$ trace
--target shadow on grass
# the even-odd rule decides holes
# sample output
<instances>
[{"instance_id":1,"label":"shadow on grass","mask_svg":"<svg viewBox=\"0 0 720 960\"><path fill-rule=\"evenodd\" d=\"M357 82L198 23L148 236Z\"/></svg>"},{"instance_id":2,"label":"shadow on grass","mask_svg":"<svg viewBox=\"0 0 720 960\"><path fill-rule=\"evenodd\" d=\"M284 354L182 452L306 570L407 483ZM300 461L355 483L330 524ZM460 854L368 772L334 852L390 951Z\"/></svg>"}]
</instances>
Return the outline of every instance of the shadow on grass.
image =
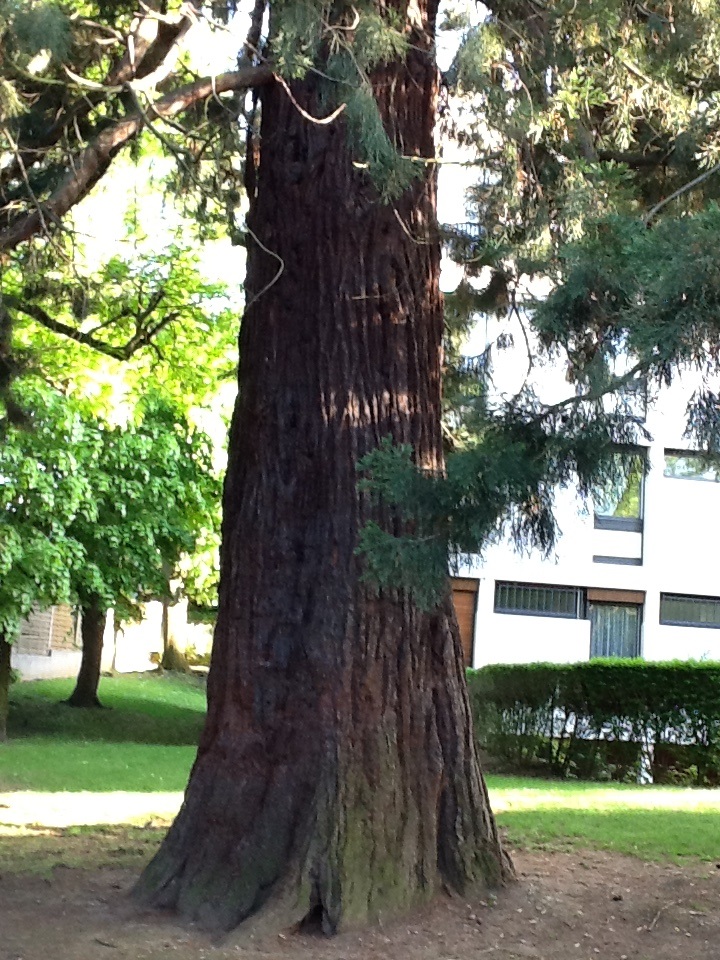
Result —
<instances>
[{"instance_id":1,"label":"shadow on grass","mask_svg":"<svg viewBox=\"0 0 720 960\"><path fill-rule=\"evenodd\" d=\"M204 712L189 708L166 705L162 721L142 710L144 701L124 700L122 710L81 710L69 707L63 703L49 703L39 708L36 704L28 711L23 703L12 705L9 726L9 738L16 739L34 737L101 741L112 743L134 742L150 745L178 746L197 745L204 721Z\"/></svg>"},{"instance_id":2,"label":"shadow on grass","mask_svg":"<svg viewBox=\"0 0 720 960\"><path fill-rule=\"evenodd\" d=\"M532 849L564 850L581 847L614 851L650 860L672 860L692 858L720 863L720 810L643 809L618 806L614 809L584 810L537 808L502 812L497 815L498 824L507 831L507 838L512 845Z\"/></svg>"},{"instance_id":3,"label":"shadow on grass","mask_svg":"<svg viewBox=\"0 0 720 960\"><path fill-rule=\"evenodd\" d=\"M168 824L151 822L145 826L131 826L127 825L74 827L27 831L8 835L0 825L0 860L3 866L3 874L31 874L50 877L55 869L61 868L93 870L107 868L141 870L156 851L166 833Z\"/></svg>"},{"instance_id":4,"label":"shadow on grass","mask_svg":"<svg viewBox=\"0 0 720 960\"><path fill-rule=\"evenodd\" d=\"M179 697L176 681L174 688L163 689L162 680L125 682L124 688L109 680L101 688L101 699L106 709L86 709L72 708L62 701L71 691L59 683L51 685L20 684L12 688L8 729L10 739L34 738L123 743L175 746L197 746L205 715L204 688L199 684L188 683L185 690L181 685ZM150 692L158 694L168 693L173 696L150 696Z\"/></svg>"}]
</instances>

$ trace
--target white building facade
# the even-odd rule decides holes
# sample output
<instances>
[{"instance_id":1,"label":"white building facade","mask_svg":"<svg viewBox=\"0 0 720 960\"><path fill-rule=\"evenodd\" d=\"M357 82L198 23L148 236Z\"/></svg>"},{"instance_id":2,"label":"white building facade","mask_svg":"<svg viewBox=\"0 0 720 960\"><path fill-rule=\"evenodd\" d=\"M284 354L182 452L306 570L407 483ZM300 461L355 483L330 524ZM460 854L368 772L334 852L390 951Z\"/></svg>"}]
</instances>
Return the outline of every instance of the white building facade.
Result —
<instances>
[{"instance_id":1,"label":"white building facade","mask_svg":"<svg viewBox=\"0 0 720 960\"><path fill-rule=\"evenodd\" d=\"M576 662L599 656L641 657L649 660L720 659L720 472L684 438L686 406L699 382L689 377L664 390L644 413L645 426L652 440L642 440L628 455L637 457L635 471L613 500L582 505L572 490L558 493L556 516L561 533L553 557L544 560L538 553L519 554L509 542L489 547L486 553L461 569L455 584L456 603L468 664L478 668L489 663ZM571 390L561 370L546 368L536 373L534 379L548 384L550 402ZM513 349L499 363L507 368L493 371L494 382L510 382L519 365Z\"/></svg>"}]
</instances>

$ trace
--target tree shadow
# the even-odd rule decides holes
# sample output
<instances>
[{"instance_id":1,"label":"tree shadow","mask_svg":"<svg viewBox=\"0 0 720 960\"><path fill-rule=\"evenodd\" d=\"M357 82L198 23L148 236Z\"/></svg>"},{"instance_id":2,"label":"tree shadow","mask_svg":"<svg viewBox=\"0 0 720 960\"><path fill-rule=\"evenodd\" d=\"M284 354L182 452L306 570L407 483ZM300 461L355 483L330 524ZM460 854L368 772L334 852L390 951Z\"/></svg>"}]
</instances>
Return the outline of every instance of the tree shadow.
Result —
<instances>
[{"instance_id":1,"label":"tree shadow","mask_svg":"<svg viewBox=\"0 0 720 960\"><path fill-rule=\"evenodd\" d=\"M109 696L104 704L111 709L69 709L66 703L54 701L19 700L11 703L8 731L10 740L33 738L87 741L102 741L110 743L132 743L173 746L196 746L204 723L205 713L204 707L195 708L166 703L158 704L143 698L123 698L121 703L116 703Z\"/></svg>"}]
</instances>

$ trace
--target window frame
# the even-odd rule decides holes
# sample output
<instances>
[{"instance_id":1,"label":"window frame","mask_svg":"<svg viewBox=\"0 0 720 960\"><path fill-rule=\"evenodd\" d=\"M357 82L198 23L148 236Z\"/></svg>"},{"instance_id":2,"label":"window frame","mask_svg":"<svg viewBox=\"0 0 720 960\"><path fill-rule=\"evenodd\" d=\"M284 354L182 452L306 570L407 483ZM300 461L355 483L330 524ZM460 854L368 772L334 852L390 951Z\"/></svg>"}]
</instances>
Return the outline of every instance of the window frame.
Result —
<instances>
[{"instance_id":1,"label":"window frame","mask_svg":"<svg viewBox=\"0 0 720 960\"><path fill-rule=\"evenodd\" d=\"M593 555L593 563L602 564L609 564L631 566L643 566L643 557L630 557L607 555Z\"/></svg>"},{"instance_id":2,"label":"window frame","mask_svg":"<svg viewBox=\"0 0 720 960\"><path fill-rule=\"evenodd\" d=\"M663 618L663 599L675 599L683 601L713 603L720 611L720 598L700 595L681 594L668 592L660 592L659 619L659 625L683 627L715 629L720 629L720 618L717 624L698 621L667 619Z\"/></svg>"},{"instance_id":3,"label":"window frame","mask_svg":"<svg viewBox=\"0 0 720 960\"><path fill-rule=\"evenodd\" d=\"M598 513L594 506L593 510L594 528L604 530L632 532L642 533L644 528L645 494L646 478L648 470L648 448L640 446L627 446L615 451L615 455L631 458L637 457L641 462L638 516L634 517L621 517Z\"/></svg>"},{"instance_id":4,"label":"window frame","mask_svg":"<svg viewBox=\"0 0 720 960\"><path fill-rule=\"evenodd\" d=\"M552 584L518 581L495 580L493 613L502 615L540 617L546 617L556 619L581 620L586 619L586 609L587 605L585 588L571 585ZM575 593L575 612L571 613L559 611L522 609L502 607L498 605L498 591L503 587L510 587L550 591L554 590L561 591L566 594Z\"/></svg>"}]
</instances>

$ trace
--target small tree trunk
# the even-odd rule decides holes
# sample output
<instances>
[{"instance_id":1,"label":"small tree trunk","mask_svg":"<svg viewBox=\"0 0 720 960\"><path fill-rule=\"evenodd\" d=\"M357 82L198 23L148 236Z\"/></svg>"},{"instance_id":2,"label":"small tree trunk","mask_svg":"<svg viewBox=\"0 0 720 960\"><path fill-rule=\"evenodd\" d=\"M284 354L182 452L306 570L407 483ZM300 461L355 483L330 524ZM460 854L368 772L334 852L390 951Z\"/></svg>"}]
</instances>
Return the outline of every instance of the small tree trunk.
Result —
<instances>
[{"instance_id":1,"label":"small tree trunk","mask_svg":"<svg viewBox=\"0 0 720 960\"><path fill-rule=\"evenodd\" d=\"M172 671L189 672L189 666L184 653L177 644L177 629L173 612L175 604L171 605L167 599L163 601L162 622L163 653L161 663L162 669Z\"/></svg>"},{"instance_id":2,"label":"small tree trunk","mask_svg":"<svg viewBox=\"0 0 720 960\"><path fill-rule=\"evenodd\" d=\"M104 634L107 612L98 602L92 602L81 608L82 659L75 688L67 702L70 706L85 708L97 708L102 706L98 698L98 689L100 676Z\"/></svg>"},{"instance_id":3,"label":"small tree trunk","mask_svg":"<svg viewBox=\"0 0 720 960\"><path fill-rule=\"evenodd\" d=\"M11 673L11 646L1 634L0 637L0 742L7 740L7 723L9 707L9 693Z\"/></svg>"}]
</instances>

